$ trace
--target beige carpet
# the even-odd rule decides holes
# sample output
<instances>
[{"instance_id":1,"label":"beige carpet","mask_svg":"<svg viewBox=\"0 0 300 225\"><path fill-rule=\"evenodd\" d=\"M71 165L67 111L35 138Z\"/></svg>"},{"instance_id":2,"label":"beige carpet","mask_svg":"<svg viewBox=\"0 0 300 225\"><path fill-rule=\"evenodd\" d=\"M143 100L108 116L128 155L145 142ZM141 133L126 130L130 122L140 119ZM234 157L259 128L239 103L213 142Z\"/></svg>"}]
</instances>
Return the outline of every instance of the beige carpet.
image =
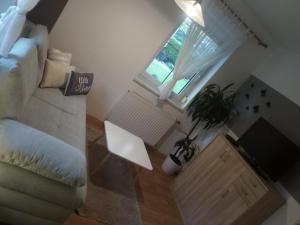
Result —
<instances>
[{"instance_id":1,"label":"beige carpet","mask_svg":"<svg viewBox=\"0 0 300 225\"><path fill-rule=\"evenodd\" d=\"M88 148L88 152L89 174L93 174L89 178L87 193L87 199L85 204L79 211L80 216L95 220L104 223L112 225L142 225L139 207L135 190L133 177L127 162L115 156L110 157L101 167L96 170L100 161L107 153L104 147L100 143L101 141L94 143L94 141L99 134L95 130L88 128L87 132Z\"/></svg>"}]
</instances>

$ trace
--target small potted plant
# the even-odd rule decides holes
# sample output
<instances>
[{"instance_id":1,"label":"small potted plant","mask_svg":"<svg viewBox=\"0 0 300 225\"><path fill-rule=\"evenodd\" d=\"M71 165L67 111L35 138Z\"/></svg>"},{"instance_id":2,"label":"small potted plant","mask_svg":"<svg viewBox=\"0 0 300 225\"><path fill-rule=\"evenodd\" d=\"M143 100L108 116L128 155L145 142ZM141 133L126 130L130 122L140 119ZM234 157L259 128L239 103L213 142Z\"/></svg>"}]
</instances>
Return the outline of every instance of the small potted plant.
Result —
<instances>
[{"instance_id":1,"label":"small potted plant","mask_svg":"<svg viewBox=\"0 0 300 225\"><path fill-rule=\"evenodd\" d=\"M193 126L183 139L178 140L175 145L175 153L169 155L164 162L162 166L163 171L168 174L173 174L181 169L184 162L189 162L192 158L198 148L195 142L198 136L194 134L200 123L204 123L203 129L208 130L215 127L219 125L224 125L230 118L232 114L232 110L234 101L236 94L233 90L229 89L233 86L233 83L223 88L216 84L212 84L205 87L202 91L197 94L189 106L187 110L187 115L192 118Z\"/></svg>"}]
</instances>

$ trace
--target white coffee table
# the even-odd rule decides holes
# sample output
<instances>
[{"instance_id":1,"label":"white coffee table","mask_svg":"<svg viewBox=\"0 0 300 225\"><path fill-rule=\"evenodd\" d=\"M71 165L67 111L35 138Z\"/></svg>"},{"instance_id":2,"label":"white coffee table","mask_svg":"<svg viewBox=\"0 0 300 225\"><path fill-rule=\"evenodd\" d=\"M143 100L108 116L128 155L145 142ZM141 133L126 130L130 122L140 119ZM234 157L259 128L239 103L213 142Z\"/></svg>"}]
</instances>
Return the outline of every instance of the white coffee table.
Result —
<instances>
[{"instance_id":1,"label":"white coffee table","mask_svg":"<svg viewBox=\"0 0 300 225\"><path fill-rule=\"evenodd\" d=\"M105 132L107 147L109 153L99 164L96 170L113 154L118 156L139 166L149 170L153 170L153 168L147 151L144 143L142 139L123 129L114 124L109 121L104 121L105 128Z\"/></svg>"}]
</instances>

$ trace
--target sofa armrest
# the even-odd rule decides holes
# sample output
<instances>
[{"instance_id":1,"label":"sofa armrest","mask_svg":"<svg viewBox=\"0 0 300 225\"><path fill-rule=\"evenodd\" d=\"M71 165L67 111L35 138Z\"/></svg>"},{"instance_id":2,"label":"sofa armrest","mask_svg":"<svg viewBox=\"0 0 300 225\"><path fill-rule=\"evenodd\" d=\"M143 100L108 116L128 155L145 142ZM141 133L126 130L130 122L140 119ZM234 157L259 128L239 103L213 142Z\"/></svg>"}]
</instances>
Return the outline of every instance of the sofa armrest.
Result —
<instances>
[{"instance_id":1,"label":"sofa armrest","mask_svg":"<svg viewBox=\"0 0 300 225\"><path fill-rule=\"evenodd\" d=\"M54 137L16 121L7 119L3 120L0 120L0 161L12 165L25 169L37 174L73 187L80 187L85 185L86 181L86 158L81 152L81 151L70 145Z\"/></svg>"}]
</instances>

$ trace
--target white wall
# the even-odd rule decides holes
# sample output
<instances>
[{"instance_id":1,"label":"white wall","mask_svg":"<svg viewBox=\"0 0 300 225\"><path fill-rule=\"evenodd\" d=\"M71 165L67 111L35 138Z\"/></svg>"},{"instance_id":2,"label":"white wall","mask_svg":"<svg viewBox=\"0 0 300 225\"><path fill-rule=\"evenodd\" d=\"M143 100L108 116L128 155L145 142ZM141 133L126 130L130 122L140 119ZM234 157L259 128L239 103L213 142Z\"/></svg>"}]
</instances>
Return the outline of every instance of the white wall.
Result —
<instances>
[{"instance_id":1,"label":"white wall","mask_svg":"<svg viewBox=\"0 0 300 225\"><path fill-rule=\"evenodd\" d=\"M112 107L127 91L133 78L145 68L162 44L182 21L183 17L180 11L173 0L110 0L106 1L92 0L85 1L81 0L70 0L50 35L51 42L51 46L59 48L73 53L73 63L82 70L94 72L95 76L95 81L91 92L88 98L88 113L96 117L101 120L103 120Z\"/></svg>"},{"instance_id":2,"label":"white wall","mask_svg":"<svg viewBox=\"0 0 300 225\"><path fill-rule=\"evenodd\" d=\"M273 50L272 52L259 67L255 70L254 75L297 104L300 105L300 91L299 87L300 83L300 53L296 52L292 52L288 50L282 48L278 48Z\"/></svg>"},{"instance_id":3,"label":"white wall","mask_svg":"<svg viewBox=\"0 0 300 225\"><path fill-rule=\"evenodd\" d=\"M290 51L282 48L277 49L273 49L272 51L254 72L254 75L279 92L300 106L300 53ZM300 205L296 202L294 198L287 193L284 189L280 189L288 202L281 208L270 218L262 225L294 225L300 218Z\"/></svg>"},{"instance_id":4,"label":"white wall","mask_svg":"<svg viewBox=\"0 0 300 225\"><path fill-rule=\"evenodd\" d=\"M256 40L251 39L238 49L227 61L216 74L211 80L210 83L217 83L223 86L233 82L235 84L235 88L239 87L247 80L254 70L261 62L264 58L268 56L270 52L270 48L265 48L258 45Z\"/></svg>"}]
</instances>

